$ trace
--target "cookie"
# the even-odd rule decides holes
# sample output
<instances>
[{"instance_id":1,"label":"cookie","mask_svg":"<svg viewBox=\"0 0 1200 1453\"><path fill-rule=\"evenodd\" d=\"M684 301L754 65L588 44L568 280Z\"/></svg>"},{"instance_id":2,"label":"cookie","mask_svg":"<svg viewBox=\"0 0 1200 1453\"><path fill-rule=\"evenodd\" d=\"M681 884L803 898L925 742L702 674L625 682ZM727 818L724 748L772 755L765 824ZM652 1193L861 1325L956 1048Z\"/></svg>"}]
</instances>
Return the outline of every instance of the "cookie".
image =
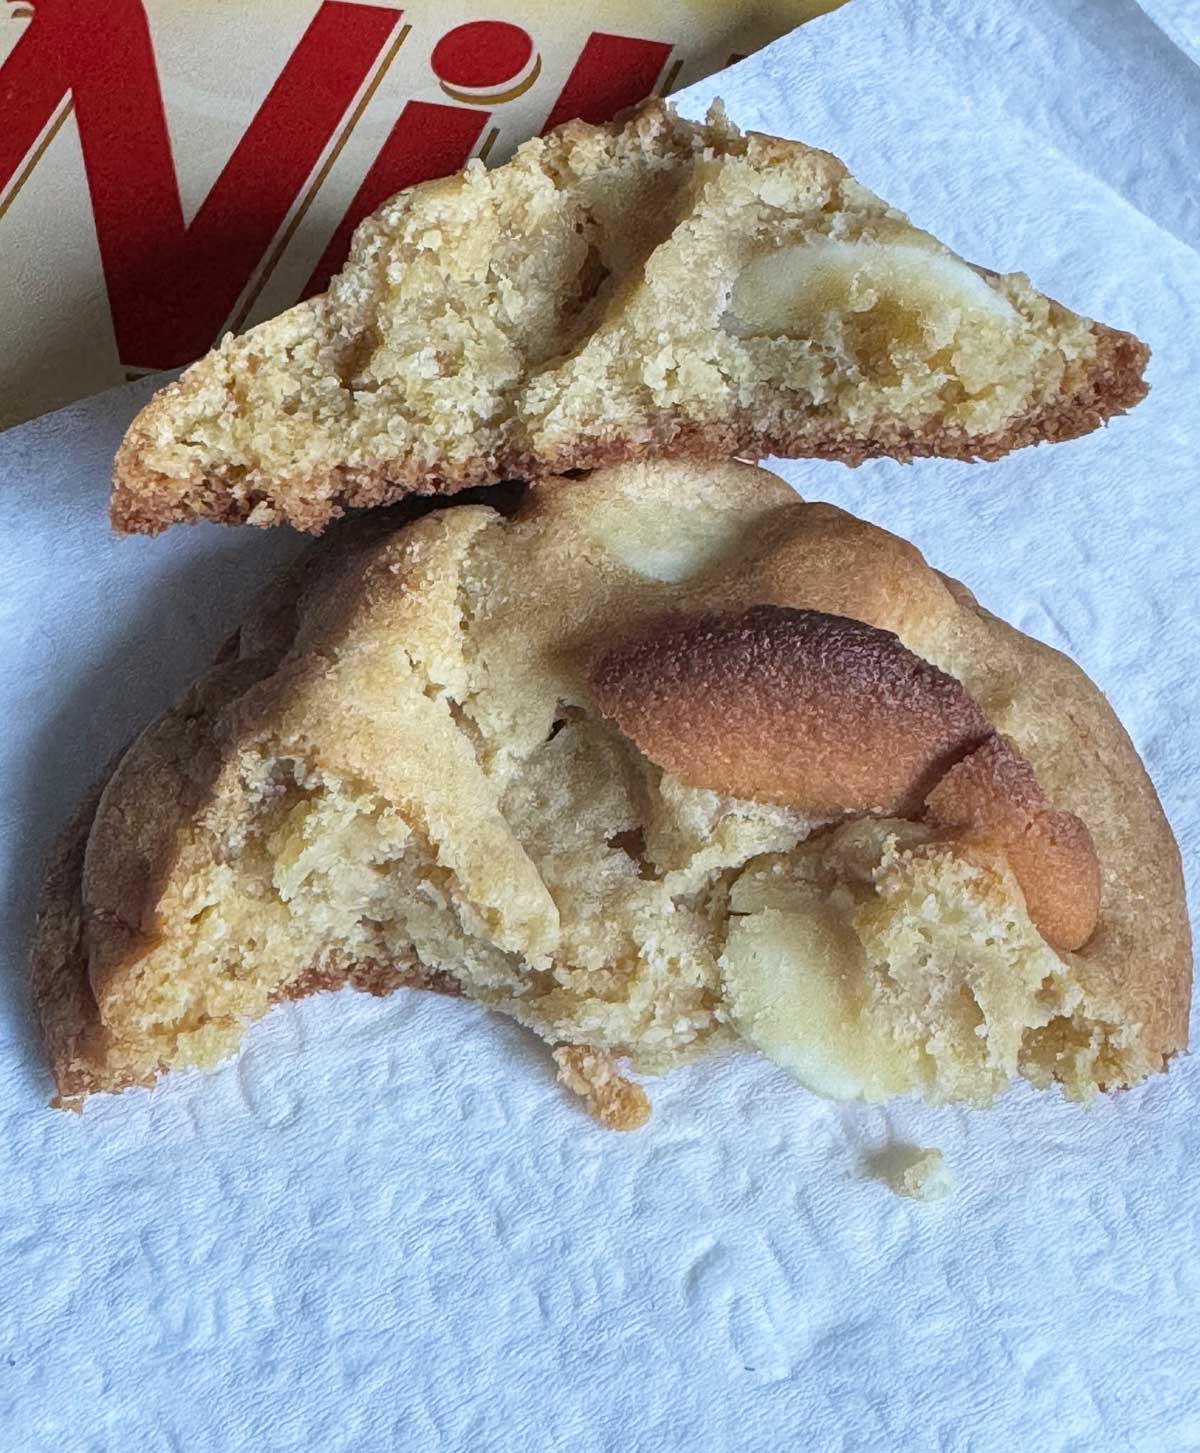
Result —
<instances>
[{"instance_id":1,"label":"cookie","mask_svg":"<svg viewBox=\"0 0 1200 1453\"><path fill-rule=\"evenodd\" d=\"M205 519L320 530L347 508L379 505L409 495L658 457L813 456L855 464L872 456L994 459L1018 447L1082 435L1143 398L1147 348L1130 335L1081 317L1036 291L1025 277L973 268L855 181L837 158L793 141L736 131L718 113L695 125L653 101L623 122L598 127L576 122L522 146L512 160L490 172L474 161L460 174L401 192L359 226L347 264L328 291L223 344L154 397L133 422L116 459L111 514L118 530L154 533L175 522Z\"/></svg>"},{"instance_id":2,"label":"cookie","mask_svg":"<svg viewBox=\"0 0 1200 1453\"><path fill-rule=\"evenodd\" d=\"M776 476L744 463L624 465L436 509L379 512L332 529L272 591L189 695L137 740L69 830L47 886L34 963L34 995L60 1097L70 1103L234 1053L246 1025L281 1000L345 984L376 993L417 986L465 995L517 1019L548 1042L564 1080L606 1124L631 1129L649 1112L644 1089L632 1080L735 1044L765 1052L820 1094L874 1100L905 1094L985 1105L1017 1076L1083 1098L1157 1073L1186 1044L1191 949L1178 850L1137 754L1100 692L1067 658L998 621L900 539L828 505L804 503Z\"/></svg>"}]
</instances>

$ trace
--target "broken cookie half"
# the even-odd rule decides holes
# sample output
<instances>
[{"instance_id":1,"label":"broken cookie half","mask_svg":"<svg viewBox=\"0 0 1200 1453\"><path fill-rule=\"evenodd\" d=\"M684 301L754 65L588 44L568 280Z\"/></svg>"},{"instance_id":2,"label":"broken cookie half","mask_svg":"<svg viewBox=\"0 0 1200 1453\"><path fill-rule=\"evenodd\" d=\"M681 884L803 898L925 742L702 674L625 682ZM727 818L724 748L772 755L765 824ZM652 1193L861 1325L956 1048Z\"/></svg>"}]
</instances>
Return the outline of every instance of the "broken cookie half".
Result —
<instances>
[{"instance_id":1,"label":"broken cookie half","mask_svg":"<svg viewBox=\"0 0 1200 1453\"><path fill-rule=\"evenodd\" d=\"M375 506L405 496L652 457L813 456L855 464L874 455L993 459L1021 446L1082 435L1141 400L1148 349L1132 336L1079 316L1036 291L1025 277L973 268L854 180L836 157L781 138L736 132L718 113L696 125L652 101L624 122L598 127L576 122L522 146L512 160L490 172L474 161L460 174L402 191L359 226L347 264L328 291L223 344L159 393L134 420L116 459L111 519L119 530L151 533L198 518L320 530L348 507Z\"/></svg>"},{"instance_id":2,"label":"broken cookie half","mask_svg":"<svg viewBox=\"0 0 1200 1453\"><path fill-rule=\"evenodd\" d=\"M984 1105L1017 1075L1081 1098L1158 1072L1185 1045L1191 957L1178 851L1136 753L1098 690L1065 658L992 617L899 539L827 505L803 503L771 473L731 461L617 466L574 481L547 479L513 500L371 516L332 531L272 592L184 700L136 741L66 835L47 888L34 961L34 994L59 1095L68 1103L230 1055L249 1023L279 1001L344 984L378 993L409 985L462 994L516 1018L552 1046L563 1079L605 1124L632 1129L649 1110L633 1072L655 1074L724 1047L758 1048L821 1094L875 1100L908 1093Z\"/></svg>"}]
</instances>

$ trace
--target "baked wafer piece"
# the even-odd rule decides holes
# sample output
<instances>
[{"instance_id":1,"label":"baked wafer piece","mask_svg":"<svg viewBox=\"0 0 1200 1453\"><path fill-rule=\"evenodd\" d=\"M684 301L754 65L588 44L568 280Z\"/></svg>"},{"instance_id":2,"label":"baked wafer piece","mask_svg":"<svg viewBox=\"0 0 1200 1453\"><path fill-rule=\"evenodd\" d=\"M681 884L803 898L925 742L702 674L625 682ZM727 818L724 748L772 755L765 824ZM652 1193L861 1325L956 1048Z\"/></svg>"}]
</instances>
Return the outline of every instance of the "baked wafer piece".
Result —
<instances>
[{"instance_id":1,"label":"baked wafer piece","mask_svg":"<svg viewBox=\"0 0 1200 1453\"><path fill-rule=\"evenodd\" d=\"M654 101L623 122L600 127L575 122L521 147L512 161L489 172L473 161L458 175L403 191L360 225L346 266L327 292L220 346L156 396L135 419L117 456L111 516L118 530L149 532L199 518L319 531L348 507L379 505L403 496L653 457L814 456L856 464L871 456L994 459L1018 447L1082 435L1141 400L1147 349L1132 336L1079 316L1037 292L1025 277L973 268L855 181L837 158L799 143L735 130L718 113L695 125Z\"/></svg>"},{"instance_id":2,"label":"baked wafer piece","mask_svg":"<svg viewBox=\"0 0 1200 1453\"><path fill-rule=\"evenodd\" d=\"M62 1101L151 1082L166 1069L219 1061L274 1002L346 983L378 993L413 984L465 994L522 1021L552 1045L563 1079L605 1123L628 1129L646 1117L645 1093L626 1071L656 1073L726 1045L758 1047L824 1094L875 1099L902 1093L985 1104L1017 1074L1081 1098L1158 1072L1186 1042L1191 951L1178 852L1149 779L1103 696L1070 661L991 616L898 538L827 505L802 503L775 475L742 463L656 462L532 485L513 509L466 501L405 519L383 510L333 529L269 595L190 694L136 741L69 830L48 882L34 960L34 997Z\"/></svg>"}]
</instances>

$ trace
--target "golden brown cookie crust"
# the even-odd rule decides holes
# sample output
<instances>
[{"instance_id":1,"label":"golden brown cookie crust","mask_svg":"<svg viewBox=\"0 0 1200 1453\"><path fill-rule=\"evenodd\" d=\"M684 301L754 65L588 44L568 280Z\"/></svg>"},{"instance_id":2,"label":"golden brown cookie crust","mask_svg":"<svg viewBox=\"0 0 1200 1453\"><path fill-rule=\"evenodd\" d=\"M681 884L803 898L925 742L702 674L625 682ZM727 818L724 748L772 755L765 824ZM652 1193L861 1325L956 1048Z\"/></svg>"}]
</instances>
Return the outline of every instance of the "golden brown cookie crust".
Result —
<instances>
[{"instance_id":1,"label":"golden brown cookie crust","mask_svg":"<svg viewBox=\"0 0 1200 1453\"><path fill-rule=\"evenodd\" d=\"M905 649L896 635L844 616L763 604L740 615L663 621L600 657L588 679L597 704L648 758L685 782L736 798L779 803L819 820L866 813L929 822L939 842L952 841L967 849L1000 850L1021 885L1031 919L1052 946L1066 951L1081 948L1095 930L1100 904L1100 870L1090 835L1079 818L1050 806L1028 761L995 731L961 684Z\"/></svg>"},{"instance_id":2,"label":"golden brown cookie crust","mask_svg":"<svg viewBox=\"0 0 1200 1453\"><path fill-rule=\"evenodd\" d=\"M969 846L1000 847L1020 882L1032 920L1054 948L1065 950L1081 949L1095 930L1101 908L1100 870L1089 831L1079 818L1051 807L1032 769L1012 743L994 735L947 772L926 799L927 818L954 840Z\"/></svg>"},{"instance_id":3,"label":"golden brown cookie crust","mask_svg":"<svg viewBox=\"0 0 1200 1453\"><path fill-rule=\"evenodd\" d=\"M655 623L642 636L621 644L601 658L588 677L597 704L649 758L684 781L728 796L786 804L816 819L866 811L886 816L912 816L950 765L978 746L992 732L988 721L956 680L908 651L894 635L845 616L763 605L738 616L702 617Z\"/></svg>"},{"instance_id":4,"label":"golden brown cookie crust","mask_svg":"<svg viewBox=\"0 0 1200 1453\"><path fill-rule=\"evenodd\" d=\"M385 506L415 495L448 495L479 486L665 458L698 462L733 457L754 461L769 458L809 457L855 467L875 457L907 462L930 456L970 463L995 461L1020 448L1082 437L1136 406L1149 392L1143 377L1151 350L1132 334L1098 325L1094 368L1075 394L1032 411L992 434L971 437L934 419L918 430L897 428L867 436L829 432L817 442L806 434L764 430L752 414L702 426L680 419L662 421L646 438L581 438L573 448L539 456L525 449L483 455L448 472L400 468L395 464L338 468L318 475L292 475L279 497L236 494L237 475L219 470L191 477L180 491L178 482L145 464L154 416L169 414L172 392L183 382L169 385L136 417L118 451L114 465L111 521L118 533L158 534L173 524L208 520L223 524L286 525L316 535L349 511Z\"/></svg>"},{"instance_id":5,"label":"golden brown cookie crust","mask_svg":"<svg viewBox=\"0 0 1200 1453\"><path fill-rule=\"evenodd\" d=\"M955 382L914 413L888 403L862 414L834 400L812 403L826 383L771 375L769 364L727 354L737 344L718 317L672 339L662 371L693 383L663 386L653 357L626 378L612 359L652 353L684 302L676 296L655 324L637 314L664 246L700 246L691 233L719 238L751 204L780 211L767 197L774 180L787 175L800 216L843 213L873 241L917 243L943 262L953 256L861 188L837 159L796 142L735 131L719 118L703 125L683 121L658 101L604 128L574 124L522 148L514 162L486 176L477 170L403 193L362 225L350 263L330 291L225 344L158 393L134 420L116 457L110 516L118 531L150 533L198 519L320 531L347 510L376 507L404 497L650 459L813 457L855 465L874 457L990 460L1027 445L1075 438L1134 406L1144 395L1148 349L1131 334L1080 318L1033 291L1025 281L959 265L977 283L1013 302L1029 330L1060 339L1029 373L1028 388L995 418L960 413ZM527 257L491 262L505 286L478 296L477 250L522 229L502 215L508 185L516 216L564 215L546 224L563 274L528 314L554 313L554 324L508 325L511 298L532 296ZM418 277L433 252L459 257L446 298L465 312L455 337L428 343L424 327L392 354L380 339L423 303L416 293L391 303L378 267L391 248L404 275ZM405 376L440 370L442 392L404 389L370 425L372 401ZM721 262L733 285L745 256L766 245L756 232ZM733 179L722 193L721 167L757 178L759 194ZM627 189L615 202L596 178L619 172ZM703 251L675 271L703 273L715 265ZM599 291L586 281L597 266L605 280ZM781 331L756 341L775 347L787 334ZM475 422L445 433L455 416ZM449 213L462 225L450 242Z\"/></svg>"},{"instance_id":6,"label":"golden brown cookie crust","mask_svg":"<svg viewBox=\"0 0 1200 1453\"><path fill-rule=\"evenodd\" d=\"M514 704L553 679L549 710L594 711L585 680L590 664L669 614L742 616L756 604L845 615L857 597L873 629L896 632L904 648L960 684L990 727L1012 741L1031 766L1047 807L1027 793L1026 818L1057 842L1063 813L1081 820L1094 843L1101 870L1098 925L1079 951L1066 954L1090 1020L1122 1046L1116 1085L1152 1073L1186 1045L1191 979L1190 935L1178 849L1137 753L1099 690L1066 658L993 617L963 588L946 582L907 543L829 506L804 504L770 474L731 461L714 465L629 466L574 480L544 480L531 489L510 519L480 506L440 511L403 529L378 516L334 530L267 598L208 677L127 752L96 806L87 803L65 836L47 881L33 968L33 995L60 1094L69 1098L131 1082L99 1007L119 1023L136 987L138 957L183 908L174 906L205 836L195 828L230 810L211 785L231 755L288 711L314 742L344 730L327 712L360 705L343 699L330 669L351 645L356 652L403 640L417 658L438 599L453 602L456 576L443 578L440 550L472 562L473 614L490 613L488 631L475 648L487 671L516 668ZM345 979L378 991L377 964L309 965L287 991L299 993ZM665 518L669 542L703 526L697 555L682 573L653 554ZM972 795L967 803L941 801L948 832L979 815ZM519 576L488 574L482 560L509 560ZM411 982L416 965L388 965L397 983ZM501 880L496 903L512 898ZM351 710L347 723L370 724Z\"/></svg>"}]
</instances>

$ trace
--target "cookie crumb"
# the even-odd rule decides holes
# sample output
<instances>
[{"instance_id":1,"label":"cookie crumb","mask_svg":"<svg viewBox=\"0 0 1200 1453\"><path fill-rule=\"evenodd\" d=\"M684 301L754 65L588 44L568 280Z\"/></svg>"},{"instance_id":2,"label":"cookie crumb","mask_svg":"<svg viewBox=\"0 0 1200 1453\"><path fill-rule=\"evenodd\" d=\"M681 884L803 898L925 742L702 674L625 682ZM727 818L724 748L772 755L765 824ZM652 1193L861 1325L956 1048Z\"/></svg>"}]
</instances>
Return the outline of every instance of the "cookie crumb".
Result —
<instances>
[{"instance_id":1,"label":"cookie crumb","mask_svg":"<svg viewBox=\"0 0 1200 1453\"><path fill-rule=\"evenodd\" d=\"M868 1166L872 1174L896 1194L905 1198L929 1202L940 1200L952 1194L955 1188L954 1180L939 1149L897 1144L889 1146L869 1159Z\"/></svg>"},{"instance_id":2,"label":"cookie crumb","mask_svg":"<svg viewBox=\"0 0 1200 1453\"><path fill-rule=\"evenodd\" d=\"M643 1087L619 1075L611 1056L586 1046L560 1046L553 1051L560 1083L584 1099L586 1108L591 1116L608 1129L627 1131L640 1128L649 1117L651 1109Z\"/></svg>"}]
</instances>

